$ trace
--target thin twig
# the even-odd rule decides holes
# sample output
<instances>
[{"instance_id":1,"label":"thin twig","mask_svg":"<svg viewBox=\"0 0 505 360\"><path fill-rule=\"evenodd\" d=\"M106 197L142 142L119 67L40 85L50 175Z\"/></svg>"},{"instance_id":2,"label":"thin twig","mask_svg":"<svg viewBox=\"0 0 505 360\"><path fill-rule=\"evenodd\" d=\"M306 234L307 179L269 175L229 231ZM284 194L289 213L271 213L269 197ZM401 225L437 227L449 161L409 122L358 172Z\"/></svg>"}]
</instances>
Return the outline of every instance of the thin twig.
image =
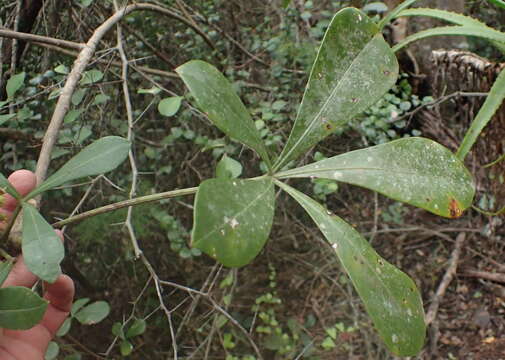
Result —
<instances>
[{"instance_id":1,"label":"thin twig","mask_svg":"<svg viewBox=\"0 0 505 360\"><path fill-rule=\"evenodd\" d=\"M33 42L52 45L81 51L80 50L84 49L86 45L81 43L74 42L60 39L27 33L15 31L0 27L0 37L19 39L25 41Z\"/></svg>"},{"instance_id":2,"label":"thin twig","mask_svg":"<svg viewBox=\"0 0 505 360\"><path fill-rule=\"evenodd\" d=\"M503 273L493 273L485 271L472 270L468 269L461 272L460 275L463 276L470 277L479 278L492 281L494 282L505 283L505 274Z\"/></svg>"},{"instance_id":3,"label":"thin twig","mask_svg":"<svg viewBox=\"0 0 505 360\"><path fill-rule=\"evenodd\" d=\"M428 326L436 317L440 303L445 294L445 293L455 274L456 274L458 262L460 257L462 247L464 242L466 238L466 234L462 232L458 234L455 244L454 249L452 252L451 257L449 261L449 265L444 275L442 280L439 285L430 305L425 318L425 322Z\"/></svg>"}]
</instances>

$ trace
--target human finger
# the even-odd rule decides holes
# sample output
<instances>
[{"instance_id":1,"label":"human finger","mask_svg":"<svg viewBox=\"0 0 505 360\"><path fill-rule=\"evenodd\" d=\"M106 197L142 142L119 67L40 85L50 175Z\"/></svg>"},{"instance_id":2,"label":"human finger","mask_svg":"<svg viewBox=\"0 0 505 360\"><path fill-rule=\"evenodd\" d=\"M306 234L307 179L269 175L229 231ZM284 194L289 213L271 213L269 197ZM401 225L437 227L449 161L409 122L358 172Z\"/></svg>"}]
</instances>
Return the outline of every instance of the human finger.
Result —
<instances>
[{"instance_id":1,"label":"human finger","mask_svg":"<svg viewBox=\"0 0 505 360\"><path fill-rule=\"evenodd\" d=\"M8 179L13 186L22 196L26 195L33 190L36 186L37 181L35 174L30 171L26 170L18 170L11 174ZM17 202L15 198L10 195L6 193L0 196L4 197L0 206L0 228L4 227L7 220L11 215L16 206Z\"/></svg>"},{"instance_id":2,"label":"human finger","mask_svg":"<svg viewBox=\"0 0 505 360\"><path fill-rule=\"evenodd\" d=\"M43 319L41 323L49 332L53 337L67 317L71 309L75 291L74 284L71 278L66 275L61 275L54 284L46 284L46 291L44 297L46 299L50 302Z\"/></svg>"}]
</instances>

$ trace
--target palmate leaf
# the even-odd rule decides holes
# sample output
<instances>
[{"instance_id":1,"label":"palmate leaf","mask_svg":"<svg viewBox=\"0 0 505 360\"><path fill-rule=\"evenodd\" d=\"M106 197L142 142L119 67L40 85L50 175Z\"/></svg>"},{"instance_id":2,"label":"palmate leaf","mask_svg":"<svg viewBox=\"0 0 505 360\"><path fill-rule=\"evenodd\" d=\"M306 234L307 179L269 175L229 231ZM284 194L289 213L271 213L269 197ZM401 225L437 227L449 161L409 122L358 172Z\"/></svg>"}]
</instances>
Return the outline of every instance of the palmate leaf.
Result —
<instances>
[{"instance_id":1,"label":"palmate leaf","mask_svg":"<svg viewBox=\"0 0 505 360\"><path fill-rule=\"evenodd\" d=\"M424 314L421 297L414 282L405 274L379 256L369 244L354 228L338 217L330 213L318 203L302 193L276 180L276 184L291 195L307 212L333 247L342 265L347 272L378 332L390 351L399 356L409 356L417 354L424 344L425 332Z\"/></svg>"},{"instance_id":2,"label":"palmate leaf","mask_svg":"<svg viewBox=\"0 0 505 360\"><path fill-rule=\"evenodd\" d=\"M471 205L475 191L471 175L460 160L451 152L441 145L431 140L423 138L412 137L396 140L388 143L354 151L339 155L298 168L276 174L276 178L307 177L326 178L361 186L376 191L396 200L408 203L427 210L441 216L453 218L460 216L464 210Z\"/></svg>"},{"instance_id":3,"label":"palmate leaf","mask_svg":"<svg viewBox=\"0 0 505 360\"><path fill-rule=\"evenodd\" d=\"M338 12L330 23L316 57L294 125L287 143L273 169L279 169L293 159L304 153L318 142L374 103L395 83L398 72L398 64L395 56L383 38L376 24L358 9L347 8Z\"/></svg>"},{"instance_id":4,"label":"palmate leaf","mask_svg":"<svg viewBox=\"0 0 505 360\"><path fill-rule=\"evenodd\" d=\"M193 60L179 66L176 70L196 100L201 110L205 112L208 117L219 129L232 138L248 146L256 151L270 168L271 164L266 147L261 138L248 111L232 87L229 81L213 66L203 61Z\"/></svg>"},{"instance_id":5,"label":"palmate leaf","mask_svg":"<svg viewBox=\"0 0 505 360\"><path fill-rule=\"evenodd\" d=\"M8 287L0 289L0 328L3 328L15 330L24 330L29 329L40 322L44 314L47 307L47 301L39 297L36 293L25 287Z\"/></svg>"},{"instance_id":6,"label":"palmate leaf","mask_svg":"<svg viewBox=\"0 0 505 360\"><path fill-rule=\"evenodd\" d=\"M195 200L194 215L194 226L192 236L192 246L196 247L226 266L235 267L246 265L256 257L263 247L269 235L272 224L274 212L274 187L271 179L246 180L223 179L209 179L200 184Z\"/></svg>"},{"instance_id":7,"label":"palmate leaf","mask_svg":"<svg viewBox=\"0 0 505 360\"><path fill-rule=\"evenodd\" d=\"M108 136L97 140L80 151L77 155L72 158L56 172L30 193L25 198L30 199L43 192L63 184L69 181L88 176L101 174L112 170L124 161L128 154L131 145L129 141L123 138L116 136Z\"/></svg>"},{"instance_id":8,"label":"palmate leaf","mask_svg":"<svg viewBox=\"0 0 505 360\"><path fill-rule=\"evenodd\" d=\"M64 256L64 248L60 239L52 227L40 214L35 207L27 203L23 203L22 245L22 250L25 263L30 271L41 279L51 283L55 281L61 273L60 264Z\"/></svg>"}]
</instances>

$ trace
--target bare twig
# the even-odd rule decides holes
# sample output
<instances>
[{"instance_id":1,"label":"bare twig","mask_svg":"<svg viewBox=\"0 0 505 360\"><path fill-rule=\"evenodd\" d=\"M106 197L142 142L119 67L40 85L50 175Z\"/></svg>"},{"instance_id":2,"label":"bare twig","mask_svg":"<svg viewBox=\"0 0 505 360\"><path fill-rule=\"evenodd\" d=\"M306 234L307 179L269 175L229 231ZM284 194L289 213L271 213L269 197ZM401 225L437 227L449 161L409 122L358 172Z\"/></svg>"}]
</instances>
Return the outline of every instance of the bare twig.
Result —
<instances>
[{"instance_id":1,"label":"bare twig","mask_svg":"<svg viewBox=\"0 0 505 360\"><path fill-rule=\"evenodd\" d=\"M466 238L466 234L462 232L463 233L459 233L456 239L455 245L449 261L449 265L445 273L441 282L438 287L436 292L432 300L426 315L425 321L428 326L435 318L437 314L440 303L449 285L457 271L457 267L463 244Z\"/></svg>"},{"instance_id":2,"label":"bare twig","mask_svg":"<svg viewBox=\"0 0 505 360\"><path fill-rule=\"evenodd\" d=\"M440 283L434 296L433 297L425 318L426 325L431 325L430 330L430 350L432 355L437 354L437 346L439 335L438 321L436 321L437 312L441 301L444 296L447 289L457 271L458 262L460 257L463 244L466 238L466 234L464 232L460 232L456 238L455 245L450 258L448 267Z\"/></svg>"},{"instance_id":3,"label":"bare twig","mask_svg":"<svg viewBox=\"0 0 505 360\"><path fill-rule=\"evenodd\" d=\"M81 50L85 48L85 44L70 41L49 37L27 33L19 32L3 28L0 27L0 37L10 38L39 43L53 45L66 48L77 50Z\"/></svg>"},{"instance_id":4,"label":"bare twig","mask_svg":"<svg viewBox=\"0 0 505 360\"><path fill-rule=\"evenodd\" d=\"M493 273L485 271L472 270L468 269L461 272L460 275L464 276L469 277L479 278L492 281L494 282L505 283L505 274L503 273Z\"/></svg>"},{"instance_id":5,"label":"bare twig","mask_svg":"<svg viewBox=\"0 0 505 360\"><path fill-rule=\"evenodd\" d=\"M72 95L82 74L92 57L100 41L107 32L119 21L125 16L136 10L145 10L152 11L175 18L186 24L200 34L209 45L213 46L208 37L199 28L194 29L191 23L184 18L162 7L156 5L144 3L130 5L125 7L116 12L98 27L79 54L69 75L56 105L49 125L46 131L42 147L37 164L36 173L39 183L45 179L50 160L52 150L57 139L58 133L63 121L65 115L69 108Z\"/></svg>"}]
</instances>

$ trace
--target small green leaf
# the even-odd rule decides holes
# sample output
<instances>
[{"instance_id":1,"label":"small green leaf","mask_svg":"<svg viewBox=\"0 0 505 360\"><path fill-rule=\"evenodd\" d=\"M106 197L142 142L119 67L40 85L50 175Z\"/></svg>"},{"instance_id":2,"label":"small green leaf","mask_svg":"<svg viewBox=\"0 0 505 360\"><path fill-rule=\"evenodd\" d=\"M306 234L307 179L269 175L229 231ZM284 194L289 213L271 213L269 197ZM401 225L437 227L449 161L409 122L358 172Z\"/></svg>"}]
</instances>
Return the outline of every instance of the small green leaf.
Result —
<instances>
[{"instance_id":1,"label":"small green leaf","mask_svg":"<svg viewBox=\"0 0 505 360\"><path fill-rule=\"evenodd\" d=\"M23 86L25 78L25 72L24 72L11 76L7 82L6 88L7 96L8 99L12 99L17 91Z\"/></svg>"},{"instance_id":2,"label":"small green leaf","mask_svg":"<svg viewBox=\"0 0 505 360\"><path fill-rule=\"evenodd\" d=\"M44 360L51 360L56 359L60 351L59 346L56 342L52 341L50 341L48 346L44 357Z\"/></svg>"},{"instance_id":3,"label":"small green leaf","mask_svg":"<svg viewBox=\"0 0 505 360\"><path fill-rule=\"evenodd\" d=\"M82 101L88 90L89 89L83 88L79 89L77 89L73 94L71 100L71 101L74 106L78 106Z\"/></svg>"},{"instance_id":4,"label":"small green leaf","mask_svg":"<svg viewBox=\"0 0 505 360\"><path fill-rule=\"evenodd\" d=\"M241 174L243 169L241 163L231 158L224 154L222 158L218 163L216 167L216 178L238 178Z\"/></svg>"},{"instance_id":5,"label":"small green leaf","mask_svg":"<svg viewBox=\"0 0 505 360\"><path fill-rule=\"evenodd\" d=\"M273 168L279 169L292 160L305 153L318 142L334 132L378 100L395 83L398 73L398 62L393 52L382 36L376 24L365 13L353 8L347 8L338 12L330 23L317 54L294 125L286 145Z\"/></svg>"},{"instance_id":6,"label":"small green leaf","mask_svg":"<svg viewBox=\"0 0 505 360\"><path fill-rule=\"evenodd\" d=\"M85 325L92 325L97 323L101 321L106 317L107 317L110 312L110 307L108 303L104 301L98 301L84 307L73 316L82 324Z\"/></svg>"},{"instance_id":7,"label":"small green leaf","mask_svg":"<svg viewBox=\"0 0 505 360\"><path fill-rule=\"evenodd\" d=\"M327 336L321 344L322 348L326 350L329 350L335 348L336 346L332 338Z\"/></svg>"},{"instance_id":8,"label":"small green leaf","mask_svg":"<svg viewBox=\"0 0 505 360\"><path fill-rule=\"evenodd\" d=\"M440 144L428 139L412 137L396 140L388 143L350 152L277 174L277 178L304 177L315 177L335 180L361 186L378 192L396 200L408 203L444 217L454 218L460 216L464 210L471 206L475 190L471 175L460 160L451 152Z\"/></svg>"},{"instance_id":9,"label":"small green leaf","mask_svg":"<svg viewBox=\"0 0 505 360\"><path fill-rule=\"evenodd\" d=\"M326 332L330 338L335 339L336 339L337 333L337 332L336 328L328 328L324 330L326 331Z\"/></svg>"},{"instance_id":10,"label":"small green leaf","mask_svg":"<svg viewBox=\"0 0 505 360\"><path fill-rule=\"evenodd\" d=\"M287 8L291 2L293 0L283 0L282 6L283 8Z\"/></svg>"},{"instance_id":11,"label":"small green leaf","mask_svg":"<svg viewBox=\"0 0 505 360\"><path fill-rule=\"evenodd\" d=\"M65 75L69 73L69 70L67 66L61 64L54 68L54 72Z\"/></svg>"},{"instance_id":12,"label":"small green leaf","mask_svg":"<svg viewBox=\"0 0 505 360\"><path fill-rule=\"evenodd\" d=\"M97 94L94 99L93 104L94 105L99 105L107 102L110 98L108 95L102 94Z\"/></svg>"},{"instance_id":13,"label":"small green leaf","mask_svg":"<svg viewBox=\"0 0 505 360\"><path fill-rule=\"evenodd\" d=\"M472 122L470 127L465 136L458 150L456 156L463 161L473 145L484 128L493 117L495 113L499 108L505 98L505 67L500 73L492 86L484 103L481 107L478 113Z\"/></svg>"},{"instance_id":14,"label":"small green leaf","mask_svg":"<svg viewBox=\"0 0 505 360\"><path fill-rule=\"evenodd\" d=\"M146 321L143 319L135 319L133 323L129 328L126 334L126 338L131 338L140 335L144 333L146 329Z\"/></svg>"},{"instance_id":15,"label":"small green leaf","mask_svg":"<svg viewBox=\"0 0 505 360\"><path fill-rule=\"evenodd\" d=\"M128 341L125 340L121 342L120 347L120 351L122 356L127 356L131 354L133 350L133 345Z\"/></svg>"},{"instance_id":16,"label":"small green leaf","mask_svg":"<svg viewBox=\"0 0 505 360\"><path fill-rule=\"evenodd\" d=\"M70 317L68 317L63 323L56 333L56 336L61 337L65 336L69 331L71 328L72 322L72 318Z\"/></svg>"},{"instance_id":17,"label":"small green leaf","mask_svg":"<svg viewBox=\"0 0 505 360\"><path fill-rule=\"evenodd\" d=\"M25 287L8 287L0 289L0 328L19 330L26 330L31 328L41 321L47 307L47 301L38 296L36 293Z\"/></svg>"},{"instance_id":18,"label":"small green leaf","mask_svg":"<svg viewBox=\"0 0 505 360\"><path fill-rule=\"evenodd\" d=\"M274 187L271 179L252 180L210 179L201 183L195 198L194 225L192 236L192 245L214 258L224 265L230 267L237 267L245 265L254 259L264 246L270 232L274 213Z\"/></svg>"},{"instance_id":19,"label":"small green leaf","mask_svg":"<svg viewBox=\"0 0 505 360\"><path fill-rule=\"evenodd\" d=\"M125 340L125 335L123 329L123 324L119 322L115 322L113 325L112 330L112 334L124 340Z\"/></svg>"},{"instance_id":20,"label":"small green leaf","mask_svg":"<svg viewBox=\"0 0 505 360\"><path fill-rule=\"evenodd\" d=\"M10 183L6 177L1 173L0 174L0 194L1 196L5 192L9 194L18 200L22 198L20 194L17 191Z\"/></svg>"},{"instance_id":21,"label":"small green leaf","mask_svg":"<svg viewBox=\"0 0 505 360\"><path fill-rule=\"evenodd\" d=\"M86 71L82 76L80 83L81 85L85 85L95 83L101 80L104 76L102 72L98 70L94 69L92 70Z\"/></svg>"},{"instance_id":22,"label":"small green leaf","mask_svg":"<svg viewBox=\"0 0 505 360\"><path fill-rule=\"evenodd\" d=\"M88 298L83 298L76 300L73 304L71 310L71 315L74 316L75 316L78 311L91 300Z\"/></svg>"},{"instance_id":23,"label":"small green leaf","mask_svg":"<svg viewBox=\"0 0 505 360\"><path fill-rule=\"evenodd\" d=\"M86 147L64 165L55 173L29 194L26 198L32 198L37 195L72 180L87 176L95 175L107 172L112 170L122 163L127 156L130 148L130 142L120 137L114 136L108 136L95 141Z\"/></svg>"},{"instance_id":24,"label":"small green leaf","mask_svg":"<svg viewBox=\"0 0 505 360\"><path fill-rule=\"evenodd\" d=\"M23 203L22 246L22 251L25 263L31 272L47 282L52 283L56 280L61 273L60 264L64 256L64 247L59 237L51 226L42 216L35 207L27 203Z\"/></svg>"},{"instance_id":25,"label":"small green leaf","mask_svg":"<svg viewBox=\"0 0 505 360\"><path fill-rule=\"evenodd\" d=\"M16 113L13 113L9 114L4 114L0 115L0 125L1 125L13 118L17 115Z\"/></svg>"},{"instance_id":26,"label":"small green leaf","mask_svg":"<svg viewBox=\"0 0 505 360\"><path fill-rule=\"evenodd\" d=\"M137 91L138 94L148 94L155 95L162 91L161 90L159 87L155 86L154 86L149 89L147 89L139 88Z\"/></svg>"},{"instance_id":27,"label":"small green leaf","mask_svg":"<svg viewBox=\"0 0 505 360\"><path fill-rule=\"evenodd\" d=\"M305 209L334 249L342 265L348 274L377 330L383 340L390 351L399 356L412 356L417 354L424 344L425 332L424 312L421 297L414 282L405 274L378 255L370 245L355 229L340 218L330 213L322 206L307 196L291 187L276 180L277 185L287 192Z\"/></svg>"},{"instance_id":28,"label":"small green leaf","mask_svg":"<svg viewBox=\"0 0 505 360\"><path fill-rule=\"evenodd\" d=\"M11 270L13 265L13 261L11 260L7 260L1 263L0 264L0 286L4 283L8 276Z\"/></svg>"},{"instance_id":29,"label":"small green leaf","mask_svg":"<svg viewBox=\"0 0 505 360\"><path fill-rule=\"evenodd\" d=\"M162 99L159 103L158 106L158 110L161 115L169 117L175 115L179 109L180 108L183 97L179 96L173 96L175 97L170 97Z\"/></svg>"},{"instance_id":30,"label":"small green leaf","mask_svg":"<svg viewBox=\"0 0 505 360\"><path fill-rule=\"evenodd\" d=\"M72 109L65 115L64 119L64 123L71 123L78 119L81 114L82 114L84 110L82 109Z\"/></svg>"},{"instance_id":31,"label":"small green leaf","mask_svg":"<svg viewBox=\"0 0 505 360\"><path fill-rule=\"evenodd\" d=\"M195 98L201 110L205 112L209 118L219 129L232 138L250 147L256 151L270 168L271 164L265 144L262 141L260 136L249 113L229 82L215 67L203 61L195 60L186 63L176 69L176 71L180 76Z\"/></svg>"}]
</instances>

